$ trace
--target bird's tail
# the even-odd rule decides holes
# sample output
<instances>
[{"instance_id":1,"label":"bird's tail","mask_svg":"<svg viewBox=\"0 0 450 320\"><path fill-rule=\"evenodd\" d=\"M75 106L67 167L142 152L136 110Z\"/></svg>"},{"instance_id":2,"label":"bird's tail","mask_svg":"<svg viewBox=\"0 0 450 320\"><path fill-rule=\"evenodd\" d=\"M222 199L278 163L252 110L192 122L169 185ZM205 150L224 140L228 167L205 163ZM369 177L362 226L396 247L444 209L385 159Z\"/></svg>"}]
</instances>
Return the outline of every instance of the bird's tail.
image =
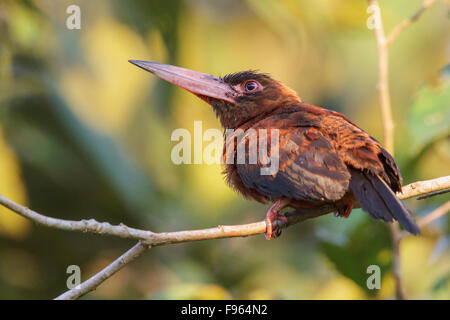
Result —
<instances>
[{"instance_id":1,"label":"bird's tail","mask_svg":"<svg viewBox=\"0 0 450 320\"><path fill-rule=\"evenodd\" d=\"M393 218L399 222L407 231L415 235L420 234L420 230L410 214L387 184L380 177L352 169L351 172L352 177L350 183L350 188L354 195L359 199L362 209L367 212L376 219L381 219L391 223Z\"/></svg>"}]
</instances>

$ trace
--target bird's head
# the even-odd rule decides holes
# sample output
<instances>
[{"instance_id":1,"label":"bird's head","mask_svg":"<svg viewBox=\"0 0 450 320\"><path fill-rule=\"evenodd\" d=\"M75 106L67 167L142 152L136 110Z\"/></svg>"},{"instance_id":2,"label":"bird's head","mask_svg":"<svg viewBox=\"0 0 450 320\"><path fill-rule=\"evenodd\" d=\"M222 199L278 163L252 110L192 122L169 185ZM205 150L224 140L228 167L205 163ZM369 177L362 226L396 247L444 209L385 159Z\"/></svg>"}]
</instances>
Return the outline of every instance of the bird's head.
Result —
<instances>
[{"instance_id":1,"label":"bird's head","mask_svg":"<svg viewBox=\"0 0 450 320\"><path fill-rule=\"evenodd\" d=\"M224 128L228 128L235 129L247 122L260 116L268 114L277 108L289 105L301 101L295 92L278 81L273 79L266 74L252 71L246 71L234 73L221 78L179 67L153 62L134 60L128 60L132 63L143 69L148 71L163 79L189 91L193 93L211 105L216 113Z\"/></svg>"}]
</instances>

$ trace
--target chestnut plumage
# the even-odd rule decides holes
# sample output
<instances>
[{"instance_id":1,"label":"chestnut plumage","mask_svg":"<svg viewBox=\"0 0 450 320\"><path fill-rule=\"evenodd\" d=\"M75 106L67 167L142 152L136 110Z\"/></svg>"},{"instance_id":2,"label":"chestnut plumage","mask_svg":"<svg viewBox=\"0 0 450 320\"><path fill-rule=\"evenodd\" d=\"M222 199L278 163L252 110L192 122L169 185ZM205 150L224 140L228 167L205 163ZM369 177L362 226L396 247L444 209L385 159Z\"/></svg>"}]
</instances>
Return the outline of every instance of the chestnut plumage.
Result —
<instances>
[{"instance_id":1,"label":"chestnut plumage","mask_svg":"<svg viewBox=\"0 0 450 320\"><path fill-rule=\"evenodd\" d=\"M229 185L247 198L266 203L273 203L266 216L267 231L265 236L269 239L278 236L286 218L278 212L284 207L301 208L314 208L322 206L333 206L339 216L348 217L354 206L360 206L374 218L390 222L396 220L408 231L413 234L419 234L420 230L407 210L394 194L401 190L402 179L397 164L391 155L381 146L379 142L340 113L304 103L293 90L266 74L253 71L238 72L220 78L178 67L152 62L130 60L130 62L158 76L195 94L210 104L225 129L241 129L245 132L253 128L259 139L226 139L224 149L224 158L231 149L231 156L235 157L240 143L244 143L245 159L249 160L250 144L260 143L260 139L266 139L269 149L272 142L270 138L259 136L259 129L265 129L268 133L276 128L279 138L277 143L279 164L277 172L267 175L261 174L261 169L268 165L260 159L252 165L248 160L243 163L234 162L225 165L224 174Z\"/></svg>"}]
</instances>

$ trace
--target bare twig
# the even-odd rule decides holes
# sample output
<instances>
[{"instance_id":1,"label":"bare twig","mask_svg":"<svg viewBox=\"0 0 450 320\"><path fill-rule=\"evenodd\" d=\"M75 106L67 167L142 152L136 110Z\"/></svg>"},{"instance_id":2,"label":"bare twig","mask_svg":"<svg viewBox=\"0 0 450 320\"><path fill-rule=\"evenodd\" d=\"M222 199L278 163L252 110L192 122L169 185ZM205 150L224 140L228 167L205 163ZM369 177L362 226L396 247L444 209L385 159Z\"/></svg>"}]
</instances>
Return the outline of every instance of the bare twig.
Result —
<instances>
[{"instance_id":1,"label":"bare twig","mask_svg":"<svg viewBox=\"0 0 450 320\"><path fill-rule=\"evenodd\" d=\"M422 229L423 228L430 224L434 221L442 217L450 211L450 201L448 201L443 204L432 211L422 218L417 221L418 226ZM401 234L401 238L408 236L410 234L404 231Z\"/></svg>"},{"instance_id":2,"label":"bare twig","mask_svg":"<svg viewBox=\"0 0 450 320\"><path fill-rule=\"evenodd\" d=\"M450 201L448 201L443 204L424 217L419 220L417 224L421 228L429 224L443 216L450 211Z\"/></svg>"},{"instance_id":3,"label":"bare twig","mask_svg":"<svg viewBox=\"0 0 450 320\"><path fill-rule=\"evenodd\" d=\"M77 299L86 294L94 290L103 282L121 269L126 265L138 257L150 247L142 242L138 242L138 243L109 265L101 271L89 279L82 283L76 287L66 292L55 298L55 300L72 300Z\"/></svg>"},{"instance_id":4,"label":"bare twig","mask_svg":"<svg viewBox=\"0 0 450 320\"><path fill-rule=\"evenodd\" d=\"M380 8L377 0L368 0L370 6L374 8L375 29L374 29L378 53L378 67L379 75L377 89L378 87L379 98L382 117L384 144L387 151L394 155L394 121L393 123L389 86L388 47L396 38L400 33L420 17L427 8L433 4L434 0L425 0L420 10L414 15L394 28L393 32L386 38L384 31ZM390 227L393 244L393 273L396 280L396 294L398 299L406 299L406 291L404 287L401 275L399 244L401 239L399 227L397 223L393 223Z\"/></svg>"},{"instance_id":5,"label":"bare twig","mask_svg":"<svg viewBox=\"0 0 450 320\"><path fill-rule=\"evenodd\" d=\"M106 234L126 238L131 238L141 240L149 239L153 233L152 232L128 227L122 224L117 226L112 225L107 222L98 222L94 219L75 221L54 218L42 215L30 209L20 205L0 195L0 204L6 207L24 217L44 226L64 230L86 232L97 234Z\"/></svg>"},{"instance_id":6,"label":"bare twig","mask_svg":"<svg viewBox=\"0 0 450 320\"><path fill-rule=\"evenodd\" d=\"M49 217L38 213L28 208L14 202L0 195L0 204L10 209L20 215L44 226L58 229L103 235L108 235L139 240L149 245L153 246L193 241L235 237L244 237L264 233L266 228L264 220L257 222L247 224L222 226L204 229L157 233L150 231L129 227L123 224L117 225L112 225L107 222L99 222L93 219L77 221L67 220ZM402 192L396 195L401 199L406 199L435 192L442 189L450 188L450 175L436 179L416 182L403 187ZM332 206L316 209L299 209L293 212L286 214L289 226L322 215L332 212L336 209Z\"/></svg>"},{"instance_id":7,"label":"bare twig","mask_svg":"<svg viewBox=\"0 0 450 320\"><path fill-rule=\"evenodd\" d=\"M375 8L374 13L375 26L374 30L377 44L378 54L378 83L377 87L379 95L380 105L382 115L384 146L389 152L393 154L394 146L394 125L392 115L390 100L388 66L388 53L386 45L385 46L386 40L381 15L381 11L377 0L369 0L369 5Z\"/></svg>"},{"instance_id":8,"label":"bare twig","mask_svg":"<svg viewBox=\"0 0 450 320\"><path fill-rule=\"evenodd\" d=\"M374 29L378 53L378 83L377 87L378 91L383 125L383 135L385 148L393 155L394 149L394 125L393 121L390 101L388 65L388 53L383 25L381 15L381 10L377 0L369 0L369 5L375 8L374 13L375 25L375 29ZM395 221L390 227L392 241L393 243L393 273L396 280L396 294L398 299L405 299L406 295L401 276L401 270L399 252L399 229L398 225Z\"/></svg>"},{"instance_id":9,"label":"bare twig","mask_svg":"<svg viewBox=\"0 0 450 320\"><path fill-rule=\"evenodd\" d=\"M402 192L397 194L399 199L404 199L404 195L411 197L421 196L421 198L427 195L433 195L436 193L450 188L450 176L442 177L430 180L422 181L418 181L405 186L402 188ZM426 190L435 190L432 192L422 192Z\"/></svg>"},{"instance_id":10,"label":"bare twig","mask_svg":"<svg viewBox=\"0 0 450 320\"><path fill-rule=\"evenodd\" d=\"M397 222L390 224L390 229L393 248L393 267L392 272L395 279L395 288L397 299L403 300L407 299L405 286L404 285L402 276L401 272L400 249L400 245L401 235L400 231Z\"/></svg>"},{"instance_id":11,"label":"bare twig","mask_svg":"<svg viewBox=\"0 0 450 320\"><path fill-rule=\"evenodd\" d=\"M446 190L437 191L429 194L417 197L417 200L422 200L439 195L446 194L444 193L449 193L450 191L450 189L446 189Z\"/></svg>"},{"instance_id":12,"label":"bare twig","mask_svg":"<svg viewBox=\"0 0 450 320\"><path fill-rule=\"evenodd\" d=\"M386 39L385 44L386 48L387 47L399 36L399 34L413 23L419 19L426 10L427 9L434 3L435 3L435 0L425 0L422 5L422 6L414 15L407 19L402 22L396 26Z\"/></svg>"}]
</instances>

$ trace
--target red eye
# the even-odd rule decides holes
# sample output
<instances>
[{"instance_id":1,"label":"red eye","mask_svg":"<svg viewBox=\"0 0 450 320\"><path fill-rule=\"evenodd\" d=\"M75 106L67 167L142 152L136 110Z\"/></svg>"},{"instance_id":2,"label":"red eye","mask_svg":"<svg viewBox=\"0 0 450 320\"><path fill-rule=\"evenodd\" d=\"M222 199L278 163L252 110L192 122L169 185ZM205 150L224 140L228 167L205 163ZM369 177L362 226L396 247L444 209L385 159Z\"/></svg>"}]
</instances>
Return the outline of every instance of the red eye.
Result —
<instances>
[{"instance_id":1,"label":"red eye","mask_svg":"<svg viewBox=\"0 0 450 320\"><path fill-rule=\"evenodd\" d=\"M260 89L260 85L257 81L253 80L248 80L250 81L245 82L244 87L246 92L254 92L259 90Z\"/></svg>"}]
</instances>

